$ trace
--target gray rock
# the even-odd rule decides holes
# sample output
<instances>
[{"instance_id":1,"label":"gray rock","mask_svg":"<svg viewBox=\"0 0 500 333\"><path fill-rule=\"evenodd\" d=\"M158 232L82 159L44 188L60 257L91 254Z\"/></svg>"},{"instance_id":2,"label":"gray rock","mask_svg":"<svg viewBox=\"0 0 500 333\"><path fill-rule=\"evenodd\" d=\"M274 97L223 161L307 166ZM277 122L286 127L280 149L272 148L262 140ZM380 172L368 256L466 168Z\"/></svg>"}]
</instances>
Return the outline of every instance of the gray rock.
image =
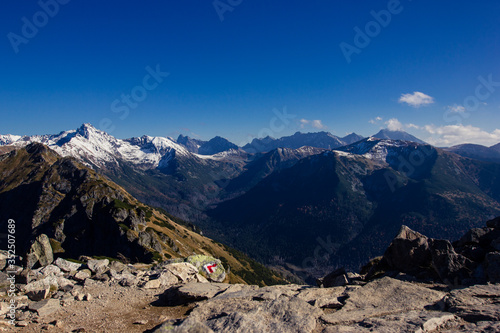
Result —
<instances>
[{"instance_id":1,"label":"gray rock","mask_svg":"<svg viewBox=\"0 0 500 333\"><path fill-rule=\"evenodd\" d=\"M79 271L72 277L76 280L79 281L83 281L86 279L91 277L91 271L87 269L84 269Z\"/></svg>"},{"instance_id":2,"label":"gray rock","mask_svg":"<svg viewBox=\"0 0 500 333\"><path fill-rule=\"evenodd\" d=\"M161 287L161 283L162 284L160 279L152 279L154 280L150 280L144 283L142 287L146 289L157 289Z\"/></svg>"},{"instance_id":3,"label":"gray rock","mask_svg":"<svg viewBox=\"0 0 500 333\"><path fill-rule=\"evenodd\" d=\"M59 286L58 281L58 277L53 276L49 276L43 279L34 281L24 286L24 289L25 293L46 289L50 289L57 290Z\"/></svg>"},{"instance_id":4,"label":"gray rock","mask_svg":"<svg viewBox=\"0 0 500 333\"><path fill-rule=\"evenodd\" d=\"M498 306L498 301L500 298L500 285L496 284L497 285L476 285L468 288L452 290L445 300L445 304L448 311L455 314L467 321L476 323L482 321L500 321L500 306Z\"/></svg>"},{"instance_id":5,"label":"gray rock","mask_svg":"<svg viewBox=\"0 0 500 333\"><path fill-rule=\"evenodd\" d=\"M164 271L162 272L161 272L158 279L161 281L161 286L170 286L178 283L179 281L179 279L173 274L169 271Z\"/></svg>"},{"instance_id":6,"label":"gray rock","mask_svg":"<svg viewBox=\"0 0 500 333\"><path fill-rule=\"evenodd\" d=\"M71 262L67 260L61 258L57 258L54 263L55 265L65 272L69 272L76 271L80 269L82 265L78 263Z\"/></svg>"},{"instance_id":7,"label":"gray rock","mask_svg":"<svg viewBox=\"0 0 500 333\"><path fill-rule=\"evenodd\" d=\"M461 247L467 245L480 245L480 243L483 243L482 240L487 233L492 230L489 228L474 228L472 229L471 229L455 243L456 248L457 247Z\"/></svg>"},{"instance_id":8,"label":"gray rock","mask_svg":"<svg viewBox=\"0 0 500 333\"><path fill-rule=\"evenodd\" d=\"M26 295L30 300L35 301L40 301L46 298L50 295L50 288L41 288L43 289L38 289L27 292Z\"/></svg>"},{"instance_id":9,"label":"gray rock","mask_svg":"<svg viewBox=\"0 0 500 333\"><path fill-rule=\"evenodd\" d=\"M40 272L44 278L45 277L52 275L55 276L62 275L61 269L58 266L51 264L42 268L40 271Z\"/></svg>"},{"instance_id":10,"label":"gray rock","mask_svg":"<svg viewBox=\"0 0 500 333\"><path fill-rule=\"evenodd\" d=\"M435 332L435 328L439 328L453 323L453 327L458 320L453 315L437 311L411 311L403 313L392 314L379 317L367 318L359 322L348 324L341 324L327 327L322 333L336 333L340 332L347 333L370 333L374 332L393 333L414 333Z\"/></svg>"},{"instance_id":11,"label":"gray rock","mask_svg":"<svg viewBox=\"0 0 500 333\"><path fill-rule=\"evenodd\" d=\"M473 263L465 257L455 252L451 243L447 240L439 240L431 239L429 242L432 261L432 266L442 281L447 283L458 284L463 280L468 278L471 274L473 269Z\"/></svg>"},{"instance_id":12,"label":"gray rock","mask_svg":"<svg viewBox=\"0 0 500 333\"><path fill-rule=\"evenodd\" d=\"M398 234L392 241L390 245L387 249L384 255L384 259L391 269L396 269L396 270L415 275L421 272L422 268L429 267L429 263L431 262L431 255L427 237L403 225Z\"/></svg>"},{"instance_id":13,"label":"gray rock","mask_svg":"<svg viewBox=\"0 0 500 333\"><path fill-rule=\"evenodd\" d=\"M163 324L153 332L155 333L213 333L213 330L204 324L193 319L188 318L182 322L180 326L174 326L167 322Z\"/></svg>"},{"instance_id":14,"label":"gray rock","mask_svg":"<svg viewBox=\"0 0 500 333\"><path fill-rule=\"evenodd\" d=\"M299 298L291 298L284 296L274 300L264 301L259 301L243 300L238 298L214 299L201 303L191 312L190 319L203 323L214 331L221 332L313 332L317 324L317 320L322 313L320 309L314 307Z\"/></svg>"},{"instance_id":15,"label":"gray rock","mask_svg":"<svg viewBox=\"0 0 500 333\"><path fill-rule=\"evenodd\" d=\"M211 281L218 282L223 282L226 277L226 273L221 261L213 257L204 255L194 255L187 258L186 261L196 267L196 269L200 272L207 278Z\"/></svg>"},{"instance_id":16,"label":"gray rock","mask_svg":"<svg viewBox=\"0 0 500 333\"><path fill-rule=\"evenodd\" d=\"M422 310L427 306L433 305L442 299L445 295L445 293L433 290L414 284L386 277L379 280L373 281L362 287L356 288L351 290L347 287L346 292L347 299L344 306L336 312L328 314L324 314L321 318L326 322L333 325L360 322L367 318L378 317L384 315L399 313L412 310Z\"/></svg>"},{"instance_id":17,"label":"gray rock","mask_svg":"<svg viewBox=\"0 0 500 333\"><path fill-rule=\"evenodd\" d=\"M7 261L8 257L8 252L4 251L5 250L0 250L0 271L4 269L6 266Z\"/></svg>"},{"instance_id":18,"label":"gray rock","mask_svg":"<svg viewBox=\"0 0 500 333\"><path fill-rule=\"evenodd\" d=\"M109 266L111 270L112 268L115 272L120 273L124 271L127 267L128 266L118 261L112 261Z\"/></svg>"},{"instance_id":19,"label":"gray rock","mask_svg":"<svg viewBox=\"0 0 500 333\"><path fill-rule=\"evenodd\" d=\"M343 286L348 284L349 282L345 268L341 268L334 271L322 278L317 279L316 283L319 287L323 287L325 288Z\"/></svg>"},{"instance_id":20,"label":"gray rock","mask_svg":"<svg viewBox=\"0 0 500 333\"><path fill-rule=\"evenodd\" d=\"M198 272L197 268L191 264L189 263L184 262L182 263L173 263L166 266L165 269L172 273L175 276L182 282L188 282L192 280Z\"/></svg>"},{"instance_id":21,"label":"gray rock","mask_svg":"<svg viewBox=\"0 0 500 333\"><path fill-rule=\"evenodd\" d=\"M191 303L209 299L227 290L231 286L228 284L209 284L205 283L191 282L192 283L183 284L167 289L163 294L161 298L164 303L168 305L178 305Z\"/></svg>"},{"instance_id":22,"label":"gray rock","mask_svg":"<svg viewBox=\"0 0 500 333\"><path fill-rule=\"evenodd\" d=\"M100 260L90 259L92 260L88 260L87 265L88 267L93 273L98 274L103 274L107 271L109 270L109 261L108 259L104 259Z\"/></svg>"},{"instance_id":23,"label":"gray rock","mask_svg":"<svg viewBox=\"0 0 500 333\"><path fill-rule=\"evenodd\" d=\"M134 275L130 273L125 273L123 274L122 274L118 277L119 283L122 286L126 286L130 287L139 285L140 279Z\"/></svg>"},{"instance_id":24,"label":"gray rock","mask_svg":"<svg viewBox=\"0 0 500 333\"><path fill-rule=\"evenodd\" d=\"M29 305L29 310L34 311L36 311L40 317L45 317L54 313L60 309L61 308L60 301L56 299L46 299Z\"/></svg>"},{"instance_id":25,"label":"gray rock","mask_svg":"<svg viewBox=\"0 0 500 333\"><path fill-rule=\"evenodd\" d=\"M26 257L26 268L32 268L38 264L41 266L45 266L51 264L53 261L53 254L49 239L47 235L41 233L35 240L31 246L29 251Z\"/></svg>"}]
</instances>

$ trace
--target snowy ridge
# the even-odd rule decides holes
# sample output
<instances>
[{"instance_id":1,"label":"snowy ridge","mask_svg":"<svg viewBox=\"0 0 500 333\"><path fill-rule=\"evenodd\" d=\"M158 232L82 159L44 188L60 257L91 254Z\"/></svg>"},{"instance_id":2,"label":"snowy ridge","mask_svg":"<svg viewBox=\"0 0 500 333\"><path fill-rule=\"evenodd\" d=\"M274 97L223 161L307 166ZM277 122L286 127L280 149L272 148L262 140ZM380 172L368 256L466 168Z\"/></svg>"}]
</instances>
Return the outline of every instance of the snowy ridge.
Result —
<instances>
[{"instance_id":1,"label":"snowy ridge","mask_svg":"<svg viewBox=\"0 0 500 333\"><path fill-rule=\"evenodd\" d=\"M96 128L89 124L84 124L76 130L65 131L55 135L18 136L10 135L4 135L0 136L0 145L4 145L11 144L15 146L22 147L34 142L38 142L48 146L62 156L69 156L74 157L88 165L94 165L100 167L104 167L110 164L118 165L120 160L126 161L147 168L153 168L158 167L159 163L165 155L174 156L185 156L192 155L187 149L180 145L170 138L145 136L138 138L133 138L124 140L118 139ZM173 157L164 159L164 163ZM172 155L173 151L177 154Z\"/></svg>"},{"instance_id":2,"label":"snowy ridge","mask_svg":"<svg viewBox=\"0 0 500 333\"><path fill-rule=\"evenodd\" d=\"M369 159L374 160L381 162L385 162L387 158L394 155L398 155L397 149L411 147L419 145L413 142L396 140L383 140L372 137L363 140L358 142L354 144L336 149L335 148L335 152L340 154L344 156L349 156L343 154L351 154L360 155L364 157Z\"/></svg>"},{"instance_id":3,"label":"snowy ridge","mask_svg":"<svg viewBox=\"0 0 500 333\"><path fill-rule=\"evenodd\" d=\"M5 145L11 144L21 139L21 136L8 134L6 135L0 135L0 146Z\"/></svg>"}]
</instances>

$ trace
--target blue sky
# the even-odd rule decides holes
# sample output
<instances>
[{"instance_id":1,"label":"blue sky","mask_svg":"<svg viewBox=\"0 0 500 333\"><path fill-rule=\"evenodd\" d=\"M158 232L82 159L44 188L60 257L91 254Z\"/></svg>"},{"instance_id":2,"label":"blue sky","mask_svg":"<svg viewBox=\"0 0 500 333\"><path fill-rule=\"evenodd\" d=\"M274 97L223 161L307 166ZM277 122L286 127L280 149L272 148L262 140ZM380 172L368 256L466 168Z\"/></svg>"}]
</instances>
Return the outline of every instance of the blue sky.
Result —
<instances>
[{"instance_id":1,"label":"blue sky","mask_svg":"<svg viewBox=\"0 0 500 333\"><path fill-rule=\"evenodd\" d=\"M500 2L492 0L478 2L464 1L391 0L387 1L264 1L260 0L106 1L49 0L31 1L4 0L0 12L0 90L1 134L46 134L76 128L86 121L120 138L144 135L176 136L180 133L203 139L219 135L241 144L261 135L279 137L293 133L326 130L340 136L354 131L366 136L376 133L381 127L400 128L439 146L470 142L490 145L500 141Z\"/></svg>"}]
</instances>

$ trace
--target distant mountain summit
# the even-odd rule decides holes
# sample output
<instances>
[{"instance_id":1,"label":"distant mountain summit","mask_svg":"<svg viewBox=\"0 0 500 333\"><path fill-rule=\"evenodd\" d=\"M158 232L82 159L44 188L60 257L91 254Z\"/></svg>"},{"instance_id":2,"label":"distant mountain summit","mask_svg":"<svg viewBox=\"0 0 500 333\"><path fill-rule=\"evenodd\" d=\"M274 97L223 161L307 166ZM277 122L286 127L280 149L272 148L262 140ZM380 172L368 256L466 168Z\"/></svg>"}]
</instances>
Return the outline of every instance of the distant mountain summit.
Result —
<instances>
[{"instance_id":1,"label":"distant mountain summit","mask_svg":"<svg viewBox=\"0 0 500 333\"><path fill-rule=\"evenodd\" d=\"M179 144L183 145L186 149L192 153L198 153L199 147L208 142L206 141L194 139L188 136L183 136L183 134L179 135L176 141Z\"/></svg>"},{"instance_id":2,"label":"distant mountain summit","mask_svg":"<svg viewBox=\"0 0 500 333\"><path fill-rule=\"evenodd\" d=\"M327 149L334 149L363 139L364 138L354 133L353 133L343 138L340 138L328 132L321 131L323 132L311 133L306 133L296 132L295 135L283 137L279 139L275 139L268 136L268 137L261 139L255 139L250 143L242 147L244 150L251 153L266 152L279 148L284 148L297 149L304 146Z\"/></svg>"},{"instance_id":3,"label":"distant mountain summit","mask_svg":"<svg viewBox=\"0 0 500 333\"><path fill-rule=\"evenodd\" d=\"M412 135L404 131L392 131L388 129L382 129L376 134L371 137L382 139L396 140L409 141L423 144L427 144L424 141L419 139Z\"/></svg>"},{"instance_id":4,"label":"distant mountain summit","mask_svg":"<svg viewBox=\"0 0 500 333\"><path fill-rule=\"evenodd\" d=\"M353 133L350 134L340 139L344 142L344 143L348 145L359 141L363 139L364 139L364 137L353 132Z\"/></svg>"},{"instance_id":5,"label":"distant mountain summit","mask_svg":"<svg viewBox=\"0 0 500 333\"><path fill-rule=\"evenodd\" d=\"M203 143L198 149L198 153L202 155L212 155L217 154L221 152L228 151L232 149L237 150L240 148L226 139L219 136L217 136L207 142Z\"/></svg>"}]
</instances>

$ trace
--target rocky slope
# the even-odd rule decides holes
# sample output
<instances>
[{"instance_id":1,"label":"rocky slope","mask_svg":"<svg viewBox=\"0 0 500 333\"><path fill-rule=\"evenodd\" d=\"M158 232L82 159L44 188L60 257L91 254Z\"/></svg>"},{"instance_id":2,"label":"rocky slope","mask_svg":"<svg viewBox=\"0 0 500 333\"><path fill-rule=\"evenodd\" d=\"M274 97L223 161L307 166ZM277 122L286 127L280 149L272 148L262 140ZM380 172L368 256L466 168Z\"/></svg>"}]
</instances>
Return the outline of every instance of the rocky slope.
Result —
<instances>
[{"instance_id":1,"label":"rocky slope","mask_svg":"<svg viewBox=\"0 0 500 333\"><path fill-rule=\"evenodd\" d=\"M345 332L498 332L500 328L500 262L499 258L500 218L488 222L487 227L470 231L454 244L456 250L469 254L471 249L481 248L487 261L476 261L485 271L483 285L471 280L472 285L462 285L463 280L443 279L442 273L453 273L458 266L466 264L458 255L448 241L430 239L403 226L383 257L367 264L368 274L343 273L321 279L322 288L304 285L262 286L208 282L212 275L205 267L206 262L214 262L214 258L196 256L177 262L166 262L153 267L125 265L120 262L87 258L81 264L60 259L39 269L31 270L8 266L4 268L7 256L0 252L0 270L17 272L16 296L8 296L5 291L10 285L9 281L0 292L4 301L0 303L0 314L7 317L0 322L0 329L21 332L36 332L47 330L54 332L186 332L305 332L318 333ZM10 322L8 297L14 298L17 308L16 317ZM431 263L424 263L429 252ZM0 274L5 284L4 273ZM450 245L443 247L440 242Z\"/></svg>"},{"instance_id":2,"label":"rocky slope","mask_svg":"<svg viewBox=\"0 0 500 333\"><path fill-rule=\"evenodd\" d=\"M10 218L15 221L17 253L24 257L24 267L33 268L45 263L39 259L50 249L58 256L76 259L82 255L120 258L133 262L149 262L200 254L214 255L221 259L233 269L228 279L258 283L275 283L280 280L262 266L247 258L242 254L197 233L195 227L171 216L164 211L143 204L127 193L124 189L71 158L67 157L63 158L42 144L34 143L26 147L0 156L0 228L7 231L7 222ZM2 248L7 248L6 239L0 239Z\"/></svg>"}]
</instances>

